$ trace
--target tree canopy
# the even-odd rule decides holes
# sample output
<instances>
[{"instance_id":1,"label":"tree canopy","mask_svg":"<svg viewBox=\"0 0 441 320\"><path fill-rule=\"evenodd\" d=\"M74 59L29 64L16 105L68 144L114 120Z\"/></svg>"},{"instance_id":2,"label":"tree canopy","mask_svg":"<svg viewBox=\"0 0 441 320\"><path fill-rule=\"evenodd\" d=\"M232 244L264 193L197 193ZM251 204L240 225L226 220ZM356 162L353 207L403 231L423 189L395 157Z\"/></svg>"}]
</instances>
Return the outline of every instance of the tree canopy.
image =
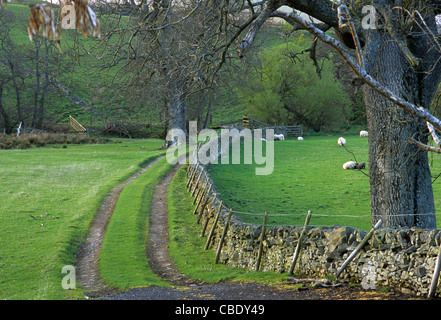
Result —
<instances>
[{"instance_id":1,"label":"tree canopy","mask_svg":"<svg viewBox=\"0 0 441 320\"><path fill-rule=\"evenodd\" d=\"M163 112L168 129L186 127L187 100L194 90L209 90L215 86L219 76L233 59L256 54L250 50L265 22L274 18L282 19L293 26L293 30L302 30L331 47L339 54L354 73L353 85L362 87L369 133L369 175L371 190L372 225L381 219L384 227L407 227L434 228L436 224L431 175L426 151L441 152L437 131L441 131L441 121L429 111L441 80L441 47L437 22L441 9L441 0L261 0L190 0L178 1L162 0L128 1L120 3L96 3L97 10L91 10L86 0L72 0L79 11L80 25L76 25L77 29L88 34L98 33L97 24L93 17L95 11L114 17L115 24L102 32L103 42L114 49L110 65L117 66L128 75L144 75L133 79L139 79L141 84L149 79L157 79L164 87L158 91L163 99ZM260 84L269 89L258 98L270 106L281 105L285 110L301 104L289 104L279 97L281 93L300 99L296 90L298 84L311 85L301 74L289 73L288 68L279 73L274 58L261 66L271 70L273 77L285 77L280 81L263 78ZM51 12L39 5L44 36L58 35ZM39 84L46 86L51 80L46 71L39 74ZM312 63L318 66L312 46ZM36 35L38 28L31 29L31 34ZM429 146L429 139L434 140L435 146ZM311 110L316 107L308 98ZM32 10L39 6L30 4ZM8 67L4 63L1 72ZM120 35L118 42L114 36Z\"/></svg>"},{"instance_id":2,"label":"tree canopy","mask_svg":"<svg viewBox=\"0 0 441 320\"><path fill-rule=\"evenodd\" d=\"M351 111L351 102L340 81L336 79L334 72L334 64L328 56L317 61L320 68L320 74L311 62L308 55L302 54L308 47L302 37L294 41L290 41L259 53L260 65L250 69L245 86L238 87L239 97L246 105L248 114L267 123L274 124L302 124L307 128L318 132L325 127L335 127L344 124L345 119L349 118Z\"/></svg>"}]
</instances>

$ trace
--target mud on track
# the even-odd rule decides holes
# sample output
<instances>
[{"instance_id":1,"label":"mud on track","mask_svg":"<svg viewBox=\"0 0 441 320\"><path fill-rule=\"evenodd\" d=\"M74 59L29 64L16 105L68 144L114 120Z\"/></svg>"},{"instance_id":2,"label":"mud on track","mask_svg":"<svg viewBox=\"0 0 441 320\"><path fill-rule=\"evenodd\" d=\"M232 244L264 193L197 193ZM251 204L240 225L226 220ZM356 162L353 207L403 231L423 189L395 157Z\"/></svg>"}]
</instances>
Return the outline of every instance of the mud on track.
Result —
<instances>
[{"instance_id":1,"label":"mud on track","mask_svg":"<svg viewBox=\"0 0 441 320\"><path fill-rule=\"evenodd\" d=\"M145 172L163 157L159 157L151 162L145 167L133 175L128 179L110 191L102 201L90 225L86 239L79 248L76 257L76 273L77 279L82 285L85 290L91 292L94 296L99 295L103 295L115 292L115 290L106 286L101 280L98 270L98 260L103 241L103 238L105 233L119 196L124 187L133 181Z\"/></svg>"}]
</instances>

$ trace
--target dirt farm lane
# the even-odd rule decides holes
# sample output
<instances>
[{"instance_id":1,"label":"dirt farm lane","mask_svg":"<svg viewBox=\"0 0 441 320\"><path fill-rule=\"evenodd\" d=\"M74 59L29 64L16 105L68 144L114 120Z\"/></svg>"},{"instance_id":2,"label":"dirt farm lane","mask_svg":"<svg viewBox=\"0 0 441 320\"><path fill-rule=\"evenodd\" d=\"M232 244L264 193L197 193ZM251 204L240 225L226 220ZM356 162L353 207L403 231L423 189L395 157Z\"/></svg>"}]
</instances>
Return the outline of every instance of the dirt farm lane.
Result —
<instances>
[{"instance_id":1,"label":"dirt farm lane","mask_svg":"<svg viewBox=\"0 0 441 320\"><path fill-rule=\"evenodd\" d=\"M152 203L149 231L149 239L147 244L146 251L150 266L155 273L173 285L173 287L149 287L132 289L126 292L121 292L102 283L97 270L98 258L104 234L120 192L125 186L151 167L159 158L111 191L103 201L91 225L86 242L82 245L77 256L77 268L78 280L88 292L88 298L96 298L106 300L406 300L416 298L392 290L386 293L369 290L364 290L360 287L341 286L329 287L305 285L300 287L294 286L288 281L284 284L272 286L258 283L230 281L213 284L207 284L197 280L191 279L178 271L174 262L168 253L168 214L166 196L167 187L180 166L176 165L171 171L155 188Z\"/></svg>"}]
</instances>

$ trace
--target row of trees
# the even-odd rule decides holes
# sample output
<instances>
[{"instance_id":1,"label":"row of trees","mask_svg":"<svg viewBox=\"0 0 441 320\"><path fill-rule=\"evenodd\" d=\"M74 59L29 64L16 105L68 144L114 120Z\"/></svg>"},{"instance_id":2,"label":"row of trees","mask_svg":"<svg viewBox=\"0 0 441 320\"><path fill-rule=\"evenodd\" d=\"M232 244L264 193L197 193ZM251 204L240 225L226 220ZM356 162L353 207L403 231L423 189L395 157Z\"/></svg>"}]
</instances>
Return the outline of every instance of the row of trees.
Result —
<instances>
[{"instance_id":1,"label":"row of trees","mask_svg":"<svg viewBox=\"0 0 441 320\"><path fill-rule=\"evenodd\" d=\"M31 46L26 46L18 45L12 34L12 28L18 28L18 24L13 14L5 9L0 12L0 118L6 133L11 133L14 127L18 125L20 122L27 123L32 127L41 128L45 117L45 108L49 90L50 90L50 75L53 69L52 48L53 44L45 38L34 39Z\"/></svg>"},{"instance_id":2,"label":"row of trees","mask_svg":"<svg viewBox=\"0 0 441 320\"><path fill-rule=\"evenodd\" d=\"M293 30L280 25L267 28L284 32L277 43L263 43L253 48L253 54L238 62L232 44L233 36L240 28L229 25L217 14L216 5L189 1L167 13L166 21L159 22L153 5L140 7L131 1L118 6L99 2L95 8L104 19L104 39L96 43L93 51L86 53L76 53L74 59L80 61L80 55L100 57L89 70L90 75L99 73L102 78L113 79L106 82L91 83L91 93L85 97L83 92L76 93L75 85L68 86L70 79L62 74L79 72L78 68L61 70L66 56L73 53L62 43L64 53L60 54L58 44L41 37L33 37L32 47L12 38L23 21L5 9L1 11L3 45L8 47L2 51L3 92L7 92L1 111L1 121L6 132L10 133L20 122L39 129L49 122L59 121L59 107L50 108L60 100L47 97L65 95L75 109L80 105L86 113L92 113L105 127L112 123L115 130L130 132L134 122L143 122L141 114L149 114L149 123L162 123L164 137L168 127L178 125L184 127L187 118L197 118L200 128L208 126L213 112L219 104L226 104L217 98L227 91L246 113L266 122L294 124L301 123L306 127L316 131L350 122L353 118L352 109L354 105L335 77L334 64L325 52L326 59L322 59L320 77L308 61L307 41L285 36ZM155 25L141 28L130 24L140 19L155 20ZM284 77L280 85L271 82L271 77ZM137 29L133 37L125 31L129 28ZM321 93L318 101L312 86ZM261 75L281 71L264 79ZM109 18L116 13L122 18L118 19ZM77 47L81 49L81 40L76 39ZM238 111L235 119L240 119L242 111ZM17 93L13 96L9 94L13 88ZM237 20L243 23L244 18L240 16ZM199 34L199 39L194 39L193 34ZM288 80L294 76L298 81ZM19 86L18 82L28 84Z\"/></svg>"},{"instance_id":3,"label":"row of trees","mask_svg":"<svg viewBox=\"0 0 441 320\"><path fill-rule=\"evenodd\" d=\"M269 19L275 17L281 18L291 24L295 30L305 30L337 51L354 73L354 84L362 85L369 132L369 173L371 189L372 224L381 219L386 227L417 226L423 228L436 228L435 211L430 170L426 151L431 125L441 131L441 121L434 117L428 112L441 78L439 58L441 54L435 17L441 10L441 3L437 0L416 1L374 0L365 1L297 0L235 1L183 1L183 5L175 6L170 1L159 0L151 2L152 11L141 21L147 21L130 30L131 37L125 53L146 65L153 60L154 74L172 89L166 94L169 128L185 128L184 117L188 90L197 81L203 81L203 88L209 88L230 56L230 49L239 48L239 57L256 55L250 49L262 26ZM284 69L284 81L273 80L261 81L259 85L272 84L272 88L268 87L273 96L263 98L271 102L276 101L286 109L282 99L274 99L274 93L295 94L291 89L295 84L294 76ZM270 55L265 65L277 75L273 61ZM138 59L146 47L154 51L142 60ZM133 40L141 35L143 40L140 46L133 47ZM366 6L372 10L366 22ZM287 6L297 11L281 10L282 6ZM323 31L334 30L335 38ZM306 19L297 12L309 15L312 19ZM190 40L181 45L181 38ZM181 10L177 16L169 13Z\"/></svg>"}]
</instances>

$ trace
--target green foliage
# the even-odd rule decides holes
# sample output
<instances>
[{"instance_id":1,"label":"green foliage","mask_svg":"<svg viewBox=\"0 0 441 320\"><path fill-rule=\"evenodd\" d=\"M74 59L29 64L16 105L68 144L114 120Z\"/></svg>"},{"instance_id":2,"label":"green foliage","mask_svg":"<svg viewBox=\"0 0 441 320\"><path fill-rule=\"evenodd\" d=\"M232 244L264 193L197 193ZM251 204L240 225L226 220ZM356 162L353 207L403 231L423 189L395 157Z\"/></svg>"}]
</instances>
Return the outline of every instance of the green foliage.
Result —
<instances>
[{"instance_id":1,"label":"green foliage","mask_svg":"<svg viewBox=\"0 0 441 320\"><path fill-rule=\"evenodd\" d=\"M278 124L282 123L289 124L301 124L318 132L324 126L339 126L350 116L351 108L351 103L341 84L335 79L333 62L329 59L324 58L318 61L321 71L321 78L317 73L314 65L307 55L301 52L307 48L301 36L296 42L291 42L278 45L269 50L265 50L260 53L261 65L255 68L250 72L248 81L249 85L237 89L240 98L246 106L249 115L267 123Z\"/></svg>"}]
</instances>

